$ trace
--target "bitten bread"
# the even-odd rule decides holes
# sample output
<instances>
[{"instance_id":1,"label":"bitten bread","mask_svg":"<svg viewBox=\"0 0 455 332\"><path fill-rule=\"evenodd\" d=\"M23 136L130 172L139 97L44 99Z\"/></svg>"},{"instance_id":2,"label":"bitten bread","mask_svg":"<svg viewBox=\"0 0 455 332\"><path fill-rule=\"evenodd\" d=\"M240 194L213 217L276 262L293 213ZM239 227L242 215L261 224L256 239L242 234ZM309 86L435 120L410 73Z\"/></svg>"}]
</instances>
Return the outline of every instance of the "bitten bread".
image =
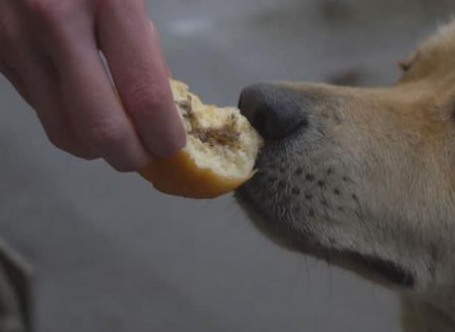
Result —
<instances>
[{"instance_id":1,"label":"bitten bread","mask_svg":"<svg viewBox=\"0 0 455 332\"><path fill-rule=\"evenodd\" d=\"M187 136L187 145L173 157L167 158L154 158L150 165L139 174L151 182L157 190L169 194L194 198L213 198L234 190L253 176L256 157L263 143L262 139L236 107L220 108L213 105L204 105L198 97L190 92L187 85L179 81L171 80L171 86L175 103L183 120Z\"/></svg>"}]
</instances>

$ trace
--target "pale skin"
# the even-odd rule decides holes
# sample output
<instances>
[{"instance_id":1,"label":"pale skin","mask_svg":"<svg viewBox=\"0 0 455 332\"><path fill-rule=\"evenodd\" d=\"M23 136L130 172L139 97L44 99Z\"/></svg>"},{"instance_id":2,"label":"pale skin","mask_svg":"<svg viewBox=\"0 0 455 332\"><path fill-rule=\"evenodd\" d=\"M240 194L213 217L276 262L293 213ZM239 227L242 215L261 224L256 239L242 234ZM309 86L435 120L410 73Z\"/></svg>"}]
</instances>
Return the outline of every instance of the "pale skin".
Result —
<instances>
[{"instance_id":1,"label":"pale skin","mask_svg":"<svg viewBox=\"0 0 455 332\"><path fill-rule=\"evenodd\" d=\"M185 145L185 136L182 123L173 101L168 81L169 71L160 44L158 33L147 17L144 0L0 0L0 70L36 112L50 141L57 147L74 155L89 160L102 158L118 171L137 171L147 166L152 158L172 155ZM105 56L114 85L110 79L100 54Z\"/></svg>"}]
</instances>

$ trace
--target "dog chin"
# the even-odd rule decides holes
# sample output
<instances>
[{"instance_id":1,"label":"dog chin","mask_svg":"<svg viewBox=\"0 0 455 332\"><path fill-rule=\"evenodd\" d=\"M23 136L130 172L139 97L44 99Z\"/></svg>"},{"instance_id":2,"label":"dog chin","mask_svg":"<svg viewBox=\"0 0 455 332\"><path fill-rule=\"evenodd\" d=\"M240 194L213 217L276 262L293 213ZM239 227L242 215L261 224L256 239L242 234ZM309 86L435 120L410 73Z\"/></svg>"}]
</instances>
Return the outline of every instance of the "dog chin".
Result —
<instances>
[{"instance_id":1,"label":"dog chin","mask_svg":"<svg viewBox=\"0 0 455 332\"><path fill-rule=\"evenodd\" d=\"M375 256L370 256L354 251L337 248L335 243L332 248L324 245L318 240L318 234L315 234L308 226L302 229L297 230L290 227L271 211L267 211L265 205L257 202L257 198L253 193L257 192L258 188L254 183L247 183L236 191L235 196L238 203L255 226L268 238L281 247L294 252L308 254L319 259L325 260L329 263L352 271L366 279L376 283L381 284L387 287L400 289L413 287L415 283L414 275L398 264Z\"/></svg>"},{"instance_id":2,"label":"dog chin","mask_svg":"<svg viewBox=\"0 0 455 332\"><path fill-rule=\"evenodd\" d=\"M255 185L251 183L246 183L236 191L234 196L237 202L254 226L264 235L279 246L292 251L302 252L306 252L305 247L308 247L311 242L311 237L309 232L298 232L290 227L271 211L267 210L266 204L261 204L257 202L257 197L253 194L257 189Z\"/></svg>"}]
</instances>

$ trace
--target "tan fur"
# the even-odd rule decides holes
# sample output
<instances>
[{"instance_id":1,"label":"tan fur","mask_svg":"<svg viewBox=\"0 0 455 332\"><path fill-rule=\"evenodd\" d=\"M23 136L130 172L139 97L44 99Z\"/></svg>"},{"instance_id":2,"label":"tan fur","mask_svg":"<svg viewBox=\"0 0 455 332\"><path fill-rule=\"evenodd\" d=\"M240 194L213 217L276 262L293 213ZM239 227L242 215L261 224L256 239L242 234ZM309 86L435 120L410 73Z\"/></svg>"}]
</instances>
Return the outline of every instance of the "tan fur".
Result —
<instances>
[{"instance_id":1,"label":"tan fur","mask_svg":"<svg viewBox=\"0 0 455 332\"><path fill-rule=\"evenodd\" d=\"M402 66L406 71L397 84L387 88L367 89L340 87L321 84L283 83L275 85L281 89L290 89L314 101L309 111L310 127L306 133L294 138L295 144L283 150L271 151L273 157L267 158L267 150L262 165L262 174L245 189L251 200L273 224L277 219L295 234L309 235L308 241L329 252L352 251L392 261L411 270L417 281L412 288L393 287L403 299L406 332L455 332L455 22L443 28L434 36L422 44ZM288 172L284 178L286 183L280 187L271 185L268 175L281 176L277 170L280 155L285 157ZM315 198L296 211L295 206L304 200L300 195L293 202L291 188L299 187L301 192L310 192ZM307 180L294 175L298 167L324 181L324 187L318 188ZM333 175L326 175L325 169L333 169ZM321 206L320 198L326 201L326 207ZM333 195L333 187L342 194ZM319 131L312 130L311 126L318 127Z\"/></svg>"}]
</instances>

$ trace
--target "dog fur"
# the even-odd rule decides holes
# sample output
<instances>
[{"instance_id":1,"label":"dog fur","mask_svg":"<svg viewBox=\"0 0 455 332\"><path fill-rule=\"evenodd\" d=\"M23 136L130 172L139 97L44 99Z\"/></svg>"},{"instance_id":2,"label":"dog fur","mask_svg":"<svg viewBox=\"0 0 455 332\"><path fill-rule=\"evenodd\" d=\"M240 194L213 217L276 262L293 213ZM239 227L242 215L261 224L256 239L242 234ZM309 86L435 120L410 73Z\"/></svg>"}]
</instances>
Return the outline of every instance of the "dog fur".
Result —
<instances>
[{"instance_id":1,"label":"dog fur","mask_svg":"<svg viewBox=\"0 0 455 332\"><path fill-rule=\"evenodd\" d=\"M272 83L259 86L262 92L300 104L301 116L305 118L305 126L284 139L268 141L258 161L259 173L238 191L240 199L259 219L255 218L266 231L279 241L346 267L396 290L403 302L403 325L406 332L455 332L455 187L455 21L423 43L411 57L402 63L404 74L397 84L385 88L365 89L301 83Z\"/></svg>"}]
</instances>

